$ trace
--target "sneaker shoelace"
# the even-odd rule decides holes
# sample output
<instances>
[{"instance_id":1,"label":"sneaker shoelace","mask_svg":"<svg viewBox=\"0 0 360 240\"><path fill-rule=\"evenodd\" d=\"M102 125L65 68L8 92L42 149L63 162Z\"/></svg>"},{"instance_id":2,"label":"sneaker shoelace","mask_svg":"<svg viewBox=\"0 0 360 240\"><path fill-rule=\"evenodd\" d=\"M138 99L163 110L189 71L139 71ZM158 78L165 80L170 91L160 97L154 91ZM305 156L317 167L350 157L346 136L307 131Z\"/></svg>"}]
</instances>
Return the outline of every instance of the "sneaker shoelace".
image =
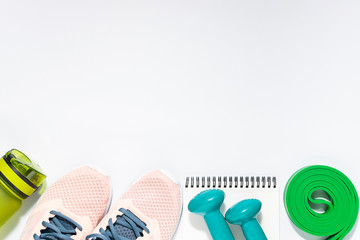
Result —
<instances>
[{"instance_id":1,"label":"sneaker shoelace","mask_svg":"<svg viewBox=\"0 0 360 240\"><path fill-rule=\"evenodd\" d=\"M124 233L117 231L117 227L127 228L126 229L132 232L136 239L143 236L143 230L147 233L150 232L145 223L140 220L137 216L130 211L120 207L119 211L124 214L117 216L117 220L113 223L112 219L109 219L108 226L105 231L102 227L99 231L101 233L92 234L86 237L86 240L133 240L126 237Z\"/></svg>"},{"instance_id":2,"label":"sneaker shoelace","mask_svg":"<svg viewBox=\"0 0 360 240\"><path fill-rule=\"evenodd\" d=\"M36 234L33 235L34 240L73 240L72 236L77 234L76 233L76 228L77 228L81 231L82 231L82 227L80 225L70 218L59 212L55 211L51 211L50 213L56 215L52 218L48 220L50 221L48 222L43 221L42 223L45 228L45 229L40 231L40 237Z\"/></svg>"}]
</instances>

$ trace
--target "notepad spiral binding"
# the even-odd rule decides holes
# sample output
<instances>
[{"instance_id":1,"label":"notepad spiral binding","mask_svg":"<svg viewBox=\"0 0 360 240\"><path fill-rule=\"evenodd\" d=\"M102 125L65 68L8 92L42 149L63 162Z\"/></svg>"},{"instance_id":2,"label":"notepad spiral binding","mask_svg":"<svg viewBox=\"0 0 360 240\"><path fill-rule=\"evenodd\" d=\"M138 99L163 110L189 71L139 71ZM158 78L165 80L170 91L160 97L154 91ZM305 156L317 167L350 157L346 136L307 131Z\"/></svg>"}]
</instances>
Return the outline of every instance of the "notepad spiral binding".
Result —
<instances>
[{"instance_id":1,"label":"notepad spiral binding","mask_svg":"<svg viewBox=\"0 0 360 240\"><path fill-rule=\"evenodd\" d=\"M241 177L236 176L232 177L231 176L227 177L225 176L223 177L219 176L217 177L204 176L200 177L186 177L185 184L185 188L277 188L277 182L276 177L254 176L244 176L246 177L240 176Z\"/></svg>"}]
</instances>

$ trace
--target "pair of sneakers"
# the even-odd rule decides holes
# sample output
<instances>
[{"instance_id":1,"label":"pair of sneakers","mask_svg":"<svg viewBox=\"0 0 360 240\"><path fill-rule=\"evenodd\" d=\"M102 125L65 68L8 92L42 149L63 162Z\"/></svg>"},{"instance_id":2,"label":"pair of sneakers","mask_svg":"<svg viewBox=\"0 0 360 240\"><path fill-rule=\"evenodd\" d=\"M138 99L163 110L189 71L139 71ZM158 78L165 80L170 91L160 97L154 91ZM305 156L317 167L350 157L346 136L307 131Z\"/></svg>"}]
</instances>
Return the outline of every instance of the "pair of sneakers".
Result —
<instances>
[{"instance_id":1,"label":"pair of sneakers","mask_svg":"<svg viewBox=\"0 0 360 240\"><path fill-rule=\"evenodd\" d=\"M29 218L20 240L133 240L137 239L148 240L171 240L177 227L181 212L181 191L179 185L161 171L152 171L133 184L110 209L111 196L111 186L109 177L89 167L81 167L68 173L52 184L40 199Z\"/></svg>"}]
</instances>

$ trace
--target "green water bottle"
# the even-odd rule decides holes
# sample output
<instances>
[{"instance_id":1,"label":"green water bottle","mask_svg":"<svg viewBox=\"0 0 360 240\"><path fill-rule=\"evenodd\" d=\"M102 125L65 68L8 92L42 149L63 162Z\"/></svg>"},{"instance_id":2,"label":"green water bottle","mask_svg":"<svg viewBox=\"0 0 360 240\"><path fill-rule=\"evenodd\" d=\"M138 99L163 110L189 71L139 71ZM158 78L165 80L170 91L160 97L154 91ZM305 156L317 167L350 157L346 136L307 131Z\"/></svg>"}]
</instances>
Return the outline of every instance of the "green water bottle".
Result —
<instances>
[{"instance_id":1,"label":"green water bottle","mask_svg":"<svg viewBox=\"0 0 360 240\"><path fill-rule=\"evenodd\" d=\"M23 201L34 193L41 185L44 181L46 177L41 168L36 163L32 161L24 154L18 150L12 149L3 156L0 160L0 227L19 209Z\"/></svg>"}]
</instances>

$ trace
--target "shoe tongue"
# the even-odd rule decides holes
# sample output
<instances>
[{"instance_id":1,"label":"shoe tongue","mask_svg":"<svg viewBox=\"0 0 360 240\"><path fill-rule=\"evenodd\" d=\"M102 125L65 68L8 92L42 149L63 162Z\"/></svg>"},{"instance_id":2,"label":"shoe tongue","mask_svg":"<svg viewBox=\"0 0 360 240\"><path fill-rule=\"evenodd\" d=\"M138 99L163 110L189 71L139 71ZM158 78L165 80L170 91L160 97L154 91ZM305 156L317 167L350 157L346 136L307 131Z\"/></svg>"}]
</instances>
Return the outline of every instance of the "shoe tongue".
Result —
<instances>
[{"instance_id":1,"label":"shoe tongue","mask_svg":"<svg viewBox=\"0 0 360 240\"><path fill-rule=\"evenodd\" d=\"M135 240L137 239L135 234L133 230L127 228L118 224L115 224L114 226L115 230L118 235L126 238L130 240ZM125 219L122 216L118 216L118 218L123 219Z\"/></svg>"},{"instance_id":2,"label":"shoe tongue","mask_svg":"<svg viewBox=\"0 0 360 240\"><path fill-rule=\"evenodd\" d=\"M61 217L57 216L54 216L56 217L50 219L49 222L49 223L54 224L54 218L56 218L62 225L65 229L75 229L76 227L76 226L65 219ZM42 229L41 233L51 233L56 232L50 228L47 228L43 230ZM47 236L47 239L52 240L58 240L58 238L50 236ZM70 233L69 236L71 236Z\"/></svg>"},{"instance_id":3,"label":"shoe tongue","mask_svg":"<svg viewBox=\"0 0 360 240\"><path fill-rule=\"evenodd\" d=\"M52 236L49 236L45 239L52 240L57 240L59 239Z\"/></svg>"},{"instance_id":4,"label":"shoe tongue","mask_svg":"<svg viewBox=\"0 0 360 240\"><path fill-rule=\"evenodd\" d=\"M57 218L64 228L69 230L70 229L74 229L77 227L74 224L63 218L59 216L55 217ZM50 221L53 222L53 219Z\"/></svg>"}]
</instances>

